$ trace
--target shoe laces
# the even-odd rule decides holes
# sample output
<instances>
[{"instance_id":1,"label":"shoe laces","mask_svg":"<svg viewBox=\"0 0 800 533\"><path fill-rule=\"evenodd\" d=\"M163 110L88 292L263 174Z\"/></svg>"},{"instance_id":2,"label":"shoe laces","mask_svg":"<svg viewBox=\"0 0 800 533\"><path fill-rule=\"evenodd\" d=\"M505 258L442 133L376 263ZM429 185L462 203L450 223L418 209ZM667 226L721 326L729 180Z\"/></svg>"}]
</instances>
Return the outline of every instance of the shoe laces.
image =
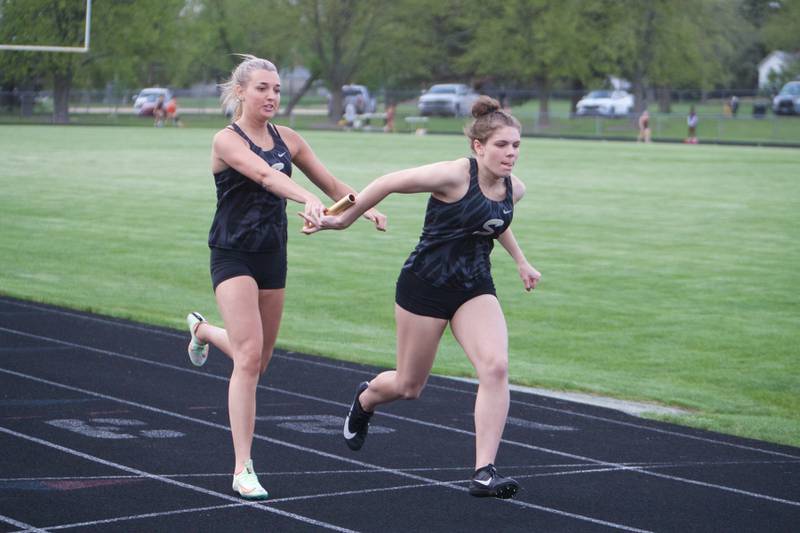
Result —
<instances>
[{"instance_id":1,"label":"shoe laces","mask_svg":"<svg viewBox=\"0 0 800 533\"><path fill-rule=\"evenodd\" d=\"M487 475L487 479L491 479L497 477L496 467L491 463L477 470L474 477L478 478L482 478L484 473Z\"/></svg>"},{"instance_id":2,"label":"shoe laces","mask_svg":"<svg viewBox=\"0 0 800 533\"><path fill-rule=\"evenodd\" d=\"M244 468L236 477L239 487L247 491L251 491L260 489L260 484L257 476L252 468L251 464L246 464Z\"/></svg>"}]
</instances>

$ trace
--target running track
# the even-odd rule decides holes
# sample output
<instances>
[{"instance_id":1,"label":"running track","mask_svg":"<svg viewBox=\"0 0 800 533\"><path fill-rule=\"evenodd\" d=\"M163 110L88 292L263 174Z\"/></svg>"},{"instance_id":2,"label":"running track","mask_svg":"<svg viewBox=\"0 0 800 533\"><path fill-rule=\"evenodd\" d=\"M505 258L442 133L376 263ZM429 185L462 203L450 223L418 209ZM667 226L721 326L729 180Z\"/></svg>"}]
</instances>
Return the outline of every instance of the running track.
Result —
<instances>
[{"instance_id":1,"label":"running track","mask_svg":"<svg viewBox=\"0 0 800 533\"><path fill-rule=\"evenodd\" d=\"M473 461L472 407L476 387L470 383L434 377L418 402L397 402L374 417L366 446L352 453L340 438L341 424L356 384L380 370L279 350L258 390L258 415L253 453L256 470L272 498L263 504L239 500L230 489L232 458L226 403L229 360L213 349L207 364L199 370L187 363L185 333L0 297L0 533L12 531L462 531L800 531L800 449L732 437L642 419L611 410L513 391L510 415L497 463L502 473L515 477L523 486L515 500L474 499L465 492Z\"/></svg>"}]
</instances>

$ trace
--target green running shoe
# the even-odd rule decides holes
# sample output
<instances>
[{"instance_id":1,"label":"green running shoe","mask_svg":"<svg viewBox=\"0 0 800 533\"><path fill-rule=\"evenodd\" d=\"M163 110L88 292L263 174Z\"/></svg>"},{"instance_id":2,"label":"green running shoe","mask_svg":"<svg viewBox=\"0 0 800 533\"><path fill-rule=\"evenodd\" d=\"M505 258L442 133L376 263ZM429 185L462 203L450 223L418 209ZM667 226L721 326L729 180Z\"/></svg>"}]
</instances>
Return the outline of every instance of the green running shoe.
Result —
<instances>
[{"instance_id":1,"label":"green running shoe","mask_svg":"<svg viewBox=\"0 0 800 533\"><path fill-rule=\"evenodd\" d=\"M252 460L248 460L245 464L244 469L238 474L234 475L232 487L234 491L238 493L242 498L250 500L263 500L268 498L269 494L261 485L258 480L257 476L254 471Z\"/></svg>"},{"instance_id":2,"label":"green running shoe","mask_svg":"<svg viewBox=\"0 0 800 533\"><path fill-rule=\"evenodd\" d=\"M192 312L187 315L186 320L191 335L191 339L188 346L188 353L191 363L198 367L203 366L207 359L209 351L209 345L199 340L195 333L200 323L206 322L203 316L196 312Z\"/></svg>"}]
</instances>

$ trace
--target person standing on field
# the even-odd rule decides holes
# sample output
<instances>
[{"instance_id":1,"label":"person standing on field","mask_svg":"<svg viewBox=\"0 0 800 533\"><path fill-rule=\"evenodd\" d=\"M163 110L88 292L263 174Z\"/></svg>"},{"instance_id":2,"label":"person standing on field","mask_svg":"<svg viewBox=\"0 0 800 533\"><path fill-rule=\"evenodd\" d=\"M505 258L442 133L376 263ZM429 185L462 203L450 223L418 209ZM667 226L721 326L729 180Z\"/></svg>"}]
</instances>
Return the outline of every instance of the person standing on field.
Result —
<instances>
[{"instance_id":1,"label":"person standing on field","mask_svg":"<svg viewBox=\"0 0 800 533\"><path fill-rule=\"evenodd\" d=\"M153 109L154 123L154 127L162 127L164 123L164 119L166 114L164 97L163 95L159 95Z\"/></svg>"},{"instance_id":2,"label":"person standing on field","mask_svg":"<svg viewBox=\"0 0 800 533\"><path fill-rule=\"evenodd\" d=\"M167 103L165 108L166 112L166 119L171 120L174 126L181 127L183 124L180 118L178 108L177 99L174 95Z\"/></svg>"},{"instance_id":3,"label":"person standing on field","mask_svg":"<svg viewBox=\"0 0 800 533\"><path fill-rule=\"evenodd\" d=\"M479 382L474 414L476 440L475 465L469 488L471 496L511 498L520 487L515 480L500 475L494 465L509 409L508 358L508 338L505 318L495 292L489 256L496 239L516 262L524 288L529 291L535 288L541 275L525 258L510 228L515 204L524 196L525 185L511 173L519 155L520 123L489 96L481 96L472 108L473 122L466 130L473 156L393 172L376 179L361 192L350 209L337 216L304 217L309 225L305 232L346 228L360 215L392 193L430 193L423 230L418 244L403 266L396 287L397 369L380 373L371 380L359 384L343 427L344 440L353 451L364 446L370 420L377 407L401 399L417 399L425 386L442 336L448 324L476 371Z\"/></svg>"},{"instance_id":4,"label":"person standing on field","mask_svg":"<svg viewBox=\"0 0 800 533\"><path fill-rule=\"evenodd\" d=\"M692 105L687 119L688 134L685 142L689 144L698 144L697 132L697 128L699 120L697 113L696 114L694 105Z\"/></svg>"},{"instance_id":5,"label":"person standing on field","mask_svg":"<svg viewBox=\"0 0 800 533\"><path fill-rule=\"evenodd\" d=\"M639 131L637 139L637 142L643 142L647 143L651 142L651 138L650 119L649 112L645 109L640 116L638 121Z\"/></svg>"},{"instance_id":6,"label":"person standing on field","mask_svg":"<svg viewBox=\"0 0 800 533\"><path fill-rule=\"evenodd\" d=\"M210 324L196 311L186 316L191 338L188 349L191 362L197 366L205 364L211 343L234 361L227 396L234 451L233 490L246 499L266 499L268 495L255 474L251 456L256 410L256 392L259 378L266 370L272 356L283 310L287 269L287 199L303 204L305 219L317 223L325 208L316 195L300 186L290 178L295 165L325 194L335 201L355 191L333 176L319 160L303 137L288 127L273 125L272 120L279 110L281 82L277 69L270 61L245 54L228 81L222 85L223 109L234 108L233 122L214 136L211 154L211 169L216 183L217 205L208 238L212 284L225 329ZM380 230L385 230L386 218L375 209L363 213Z\"/></svg>"}]
</instances>

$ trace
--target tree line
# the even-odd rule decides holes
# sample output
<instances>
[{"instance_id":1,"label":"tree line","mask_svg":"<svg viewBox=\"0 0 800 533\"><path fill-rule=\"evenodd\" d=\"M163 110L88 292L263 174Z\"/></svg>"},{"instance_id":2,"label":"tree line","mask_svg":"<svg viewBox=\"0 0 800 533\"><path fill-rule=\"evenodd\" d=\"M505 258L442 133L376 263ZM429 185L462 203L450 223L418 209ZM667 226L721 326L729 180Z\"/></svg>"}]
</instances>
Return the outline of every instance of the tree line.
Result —
<instances>
[{"instance_id":1,"label":"tree line","mask_svg":"<svg viewBox=\"0 0 800 533\"><path fill-rule=\"evenodd\" d=\"M540 112L546 117L551 90L570 89L577 93L604 84L610 74L630 81L638 111L648 98L663 111L669 111L671 91L680 89L755 88L758 62L773 50L800 51L800 0L134 0L94 0L92 10L90 51L86 54L0 51L0 90L52 89L55 122L67 122L69 93L73 89L103 89L111 83L118 87L168 86L183 87L199 82L218 82L228 75L242 52L270 59L281 68L304 65L312 74L304 87L285 104L288 112L314 82L325 84L332 94L331 118L342 116L342 84L358 82L374 88L420 88L433 82L462 81L480 89L503 87L535 89L540 99ZM42 44L71 46L82 45L86 0L0 0L0 42L4 44Z\"/></svg>"}]
</instances>

